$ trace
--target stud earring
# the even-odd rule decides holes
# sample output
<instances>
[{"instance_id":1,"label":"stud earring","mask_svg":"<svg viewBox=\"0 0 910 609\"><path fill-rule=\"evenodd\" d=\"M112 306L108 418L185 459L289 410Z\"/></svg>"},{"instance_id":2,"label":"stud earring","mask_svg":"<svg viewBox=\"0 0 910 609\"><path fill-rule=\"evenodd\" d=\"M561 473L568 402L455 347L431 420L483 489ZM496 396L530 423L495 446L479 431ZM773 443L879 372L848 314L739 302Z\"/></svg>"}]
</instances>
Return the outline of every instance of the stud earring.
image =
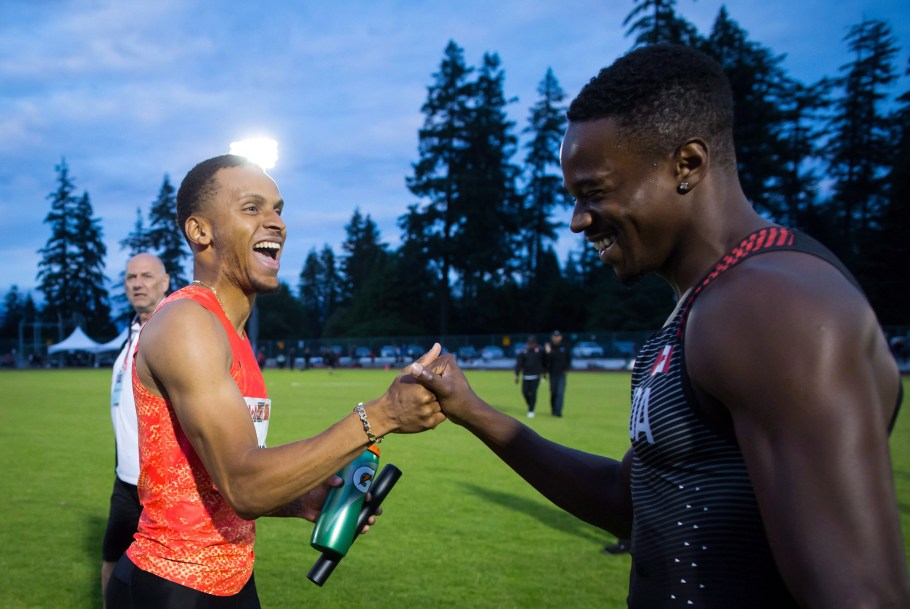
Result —
<instances>
[{"instance_id":1,"label":"stud earring","mask_svg":"<svg viewBox=\"0 0 910 609\"><path fill-rule=\"evenodd\" d=\"M688 182L683 181L678 184L677 190L679 194L684 194L688 192L689 186Z\"/></svg>"}]
</instances>

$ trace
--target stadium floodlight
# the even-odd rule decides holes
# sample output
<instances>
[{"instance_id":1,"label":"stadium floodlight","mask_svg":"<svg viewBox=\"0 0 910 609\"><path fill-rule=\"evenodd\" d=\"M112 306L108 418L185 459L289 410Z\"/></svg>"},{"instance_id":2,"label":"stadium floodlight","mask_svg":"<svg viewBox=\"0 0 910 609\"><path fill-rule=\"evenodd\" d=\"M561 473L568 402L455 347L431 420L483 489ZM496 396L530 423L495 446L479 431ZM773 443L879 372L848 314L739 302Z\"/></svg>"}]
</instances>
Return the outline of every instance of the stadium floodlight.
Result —
<instances>
[{"instance_id":1,"label":"stadium floodlight","mask_svg":"<svg viewBox=\"0 0 910 609\"><path fill-rule=\"evenodd\" d=\"M265 137L260 137L256 138L250 138L230 143L230 154L243 156L267 170L273 168L276 163L278 155L278 143L273 139Z\"/></svg>"}]
</instances>

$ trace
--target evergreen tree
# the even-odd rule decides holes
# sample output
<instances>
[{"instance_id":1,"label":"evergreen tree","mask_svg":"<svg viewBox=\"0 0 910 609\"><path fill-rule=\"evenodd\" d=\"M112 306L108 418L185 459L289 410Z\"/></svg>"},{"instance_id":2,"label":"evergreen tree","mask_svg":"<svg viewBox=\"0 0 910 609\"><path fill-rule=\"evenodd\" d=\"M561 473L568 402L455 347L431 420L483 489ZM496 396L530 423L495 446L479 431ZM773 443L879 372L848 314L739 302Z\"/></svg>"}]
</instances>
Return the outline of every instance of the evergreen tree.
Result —
<instances>
[{"instance_id":1,"label":"evergreen tree","mask_svg":"<svg viewBox=\"0 0 910 609\"><path fill-rule=\"evenodd\" d=\"M308 337L304 308L300 301L294 297L286 283L280 281L278 291L259 295L256 300L259 316L259 340L295 340Z\"/></svg>"},{"instance_id":2,"label":"evergreen tree","mask_svg":"<svg viewBox=\"0 0 910 609\"><path fill-rule=\"evenodd\" d=\"M51 234L45 246L37 251L42 259L38 262L37 289L44 295L45 305L45 313L52 321L69 321L73 312L67 303L77 269L71 255L77 239L75 232L75 213L76 199L73 193L75 187L69 175L69 170L64 158L56 168L57 174L57 189L47 197L51 202L51 208L43 221L50 226Z\"/></svg>"},{"instance_id":3,"label":"evergreen tree","mask_svg":"<svg viewBox=\"0 0 910 609\"><path fill-rule=\"evenodd\" d=\"M625 35L628 37L637 34L633 47L662 43L679 44L687 46L695 46L699 39L696 28L684 19L677 15L675 10L676 0L635 0L635 5L632 10L623 21L623 26L628 28Z\"/></svg>"},{"instance_id":4,"label":"evergreen tree","mask_svg":"<svg viewBox=\"0 0 910 609\"><path fill-rule=\"evenodd\" d=\"M150 231L144 225L143 215L140 207L137 207L137 218L132 231L125 238L120 241L120 249L127 249L130 258L139 253L153 251L153 243L150 236Z\"/></svg>"},{"instance_id":5,"label":"evergreen tree","mask_svg":"<svg viewBox=\"0 0 910 609\"><path fill-rule=\"evenodd\" d=\"M521 216L524 248L526 256L523 265L525 283L535 291L540 284L539 278L546 243L557 240L556 230L562 225L552 220L552 214L557 207L567 207L573 203L565 190L560 169L559 151L567 120L563 103L566 97L551 69L548 69L537 89L539 100L531 107L528 125L524 131L530 138L526 145L527 153L525 160L527 179L524 191L524 210Z\"/></svg>"},{"instance_id":6,"label":"evergreen tree","mask_svg":"<svg viewBox=\"0 0 910 609\"><path fill-rule=\"evenodd\" d=\"M51 209L44 221L51 226L51 234L45 246L38 251L42 257L38 265L38 290L44 294L46 316L65 325L84 325L86 332L101 338L115 332L111 323L104 270L104 259L106 252L99 220L95 218L88 193L77 198L73 193L75 187L69 175L69 170L64 158L56 168L58 174L56 190L47 197L51 200Z\"/></svg>"},{"instance_id":7,"label":"evergreen tree","mask_svg":"<svg viewBox=\"0 0 910 609\"><path fill-rule=\"evenodd\" d=\"M728 16L726 8L722 6L707 40L698 47L721 62L730 82L734 100L735 117L734 126L734 140L738 170L743 190L758 211L773 219L780 219L787 213L781 192L786 165L782 160L787 149L785 134L786 120L783 108L793 89L793 81L787 77L780 65L784 57L773 55L769 49L749 40L747 32Z\"/></svg>"},{"instance_id":8,"label":"evergreen tree","mask_svg":"<svg viewBox=\"0 0 910 609\"><path fill-rule=\"evenodd\" d=\"M853 27L845 38L855 59L841 68L845 75L837 81L843 92L836 102L834 115L830 125L831 139L827 147L830 152L829 169L834 182L832 198L841 226L838 242L848 265L861 262L860 249L872 236L877 218L885 201L885 177L893 148L889 143L891 134L889 117L882 106L886 95L885 88L896 79L893 62L897 50L896 40L887 24L877 20L866 20Z\"/></svg>"},{"instance_id":9,"label":"evergreen tree","mask_svg":"<svg viewBox=\"0 0 910 609\"><path fill-rule=\"evenodd\" d=\"M645 275L634 285L625 285L618 280L611 268L603 264L596 252L588 243L583 243L579 255L576 259L577 268L566 273L576 289L576 299L584 305L584 310L578 317L582 326L580 330L589 332L616 331L654 331L662 325L675 305L675 298L672 290L666 282L654 274Z\"/></svg>"},{"instance_id":10,"label":"evergreen tree","mask_svg":"<svg viewBox=\"0 0 910 609\"><path fill-rule=\"evenodd\" d=\"M24 299L20 293L17 285L12 285L10 289L6 294L3 300L3 305L2 324L0 324L0 338L7 339L14 339L18 337L19 325L24 319Z\"/></svg>"},{"instance_id":11,"label":"evergreen tree","mask_svg":"<svg viewBox=\"0 0 910 609\"><path fill-rule=\"evenodd\" d=\"M426 236L428 232L425 226L428 218L416 212L416 205L411 205L407 214L399 218L398 224L402 231L402 244L395 253L396 289L402 301L406 303L410 319L420 324L420 329L414 335L433 334L440 328L434 322L438 317L440 309L440 283L437 278L438 268L429 256Z\"/></svg>"},{"instance_id":12,"label":"evergreen tree","mask_svg":"<svg viewBox=\"0 0 910 609\"><path fill-rule=\"evenodd\" d=\"M37 346L40 342L40 332L36 335L36 327L35 322L40 322L40 314L30 292L22 294L17 285L13 285L4 297L2 316L2 324L0 324L0 339L4 339L16 341L21 337L24 342Z\"/></svg>"},{"instance_id":13,"label":"evergreen tree","mask_svg":"<svg viewBox=\"0 0 910 609\"><path fill-rule=\"evenodd\" d=\"M470 311L484 304L478 293L480 286L487 284L499 285L511 276L514 254L518 246L518 234L521 205L515 184L519 169L510 162L517 145L517 138L512 132L515 123L507 118L506 106L514 100L508 100L504 93L504 74L498 54L485 53L477 73L466 132L467 146L464 151L458 186L457 213L459 223L453 237L453 244L458 253L453 266L460 273L462 305Z\"/></svg>"},{"instance_id":14,"label":"evergreen tree","mask_svg":"<svg viewBox=\"0 0 910 609\"><path fill-rule=\"evenodd\" d=\"M433 74L434 82L428 89L427 98L421 109L425 116L424 125L418 132L420 158L413 166L414 174L406 180L410 191L421 200L421 204L409 206L408 217L400 219L400 223L409 227L420 226L424 231L419 237L419 248L425 252L427 263L436 276L434 283L438 284L439 320L440 335L445 336L448 331L451 302L451 276L458 252L453 245L455 235L464 220L458 209L461 192L464 152L469 143L467 130L470 119L470 106L475 86L468 80L472 70L464 62L463 51L453 40L447 46L438 72ZM403 236L404 240L416 236L412 231L406 231Z\"/></svg>"},{"instance_id":15,"label":"evergreen tree","mask_svg":"<svg viewBox=\"0 0 910 609\"><path fill-rule=\"evenodd\" d=\"M779 220L785 224L802 230L826 242L830 234L825 215L821 213L817 199L819 179L816 169L821 153L818 142L822 140L824 132L821 126L821 112L829 106L828 92L830 88L829 82L825 78L810 87L795 81L782 109L785 122L782 137L786 144L781 156L782 166L780 193L782 202Z\"/></svg>"},{"instance_id":16,"label":"evergreen tree","mask_svg":"<svg viewBox=\"0 0 910 609\"><path fill-rule=\"evenodd\" d=\"M108 295L108 281L104 273L106 252L100 220L95 216L88 193L83 193L75 207L75 233L78 237L74 244L72 255L77 272L71 281L70 286L73 292L68 299L68 303L76 313L80 313L85 318L85 329L87 333L98 338L107 337L113 338L117 331L111 322L111 311Z\"/></svg>"},{"instance_id":17,"label":"evergreen tree","mask_svg":"<svg viewBox=\"0 0 910 609\"><path fill-rule=\"evenodd\" d=\"M409 190L420 199L398 223L405 230L403 242L407 248L424 250L428 267L436 277L440 335L447 335L453 315L453 282L457 281L457 294L460 298L457 314L461 319L473 319L478 306L487 306L478 295L484 283L500 284L510 280L519 227L520 205L516 187L518 169L509 161L518 143L505 109L509 102L504 93L504 74L497 54L485 54L479 70L465 66L461 47L450 41L424 106L425 122L419 134L420 160L414 164L414 175L407 180ZM476 79L469 78L476 71Z\"/></svg>"},{"instance_id":18,"label":"evergreen tree","mask_svg":"<svg viewBox=\"0 0 910 609\"><path fill-rule=\"evenodd\" d=\"M908 323L907 303L910 299L910 267L903 262L910 259L910 242L905 235L910 224L910 89L898 98L898 105L892 116L891 159L886 177L886 207L875 232L875 237L865 251L869 270L868 294L881 322L895 325ZM905 74L910 77L910 60Z\"/></svg>"},{"instance_id":19,"label":"evergreen tree","mask_svg":"<svg viewBox=\"0 0 910 609\"><path fill-rule=\"evenodd\" d=\"M326 322L338 306L342 282L337 270L334 253L326 243L319 253L315 248L311 249L307 256L300 276L299 299L302 309L304 329L301 333L306 337L318 337L324 334Z\"/></svg>"},{"instance_id":20,"label":"evergreen tree","mask_svg":"<svg viewBox=\"0 0 910 609\"><path fill-rule=\"evenodd\" d=\"M320 253L320 260L323 271L323 292L324 296L323 301L327 315L331 315L340 303L343 285L339 272L334 252L326 243Z\"/></svg>"},{"instance_id":21,"label":"evergreen tree","mask_svg":"<svg viewBox=\"0 0 910 609\"><path fill-rule=\"evenodd\" d=\"M377 269L383 265L387 254L386 245L381 243L379 229L368 213L365 218L357 207L349 223L345 228L347 238L342 244L343 255L340 262L341 271L343 275L343 290L341 296L341 301L348 302L353 300Z\"/></svg>"},{"instance_id":22,"label":"evergreen tree","mask_svg":"<svg viewBox=\"0 0 910 609\"><path fill-rule=\"evenodd\" d=\"M335 310L326 324L325 334L331 336L361 337L374 336L411 336L425 333L422 320L413 315L416 301L410 300L409 279L403 272L399 263L401 258L394 254L384 254L374 267L374 271L368 275L355 293L350 303Z\"/></svg>"},{"instance_id":23,"label":"evergreen tree","mask_svg":"<svg viewBox=\"0 0 910 609\"><path fill-rule=\"evenodd\" d=\"M183 262L190 256L181 229L177 225L176 200L176 192L169 180L169 176L165 174L158 196L151 206L149 212L149 235L152 251L158 254L170 278L170 287L172 291L188 285L189 280L184 271Z\"/></svg>"},{"instance_id":24,"label":"evergreen tree","mask_svg":"<svg viewBox=\"0 0 910 609\"><path fill-rule=\"evenodd\" d=\"M363 216L357 208L346 228L347 237L342 246L344 253L340 264L344 277L345 293L342 299L344 304L336 309L326 325L326 331L333 336L393 336L411 332L422 326L406 320L403 313L411 307L403 293L408 291L404 287L408 282L406 278L399 279L396 255L388 253L386 245L382 243L378 228L369 215Z\"/></svg>"},{"instance_id":25,"label":"evergreen tree","mask_svg":"<svg viewBox=\"0 0 910 609\"><path fill-rule=\"evenodd\" d=\"M307 255L300 277L299 298L303 313L303 337L320 337L322 327L325 321L326 314L322 284L324 269L314 247Z\"/></svg>"}]
</instances>

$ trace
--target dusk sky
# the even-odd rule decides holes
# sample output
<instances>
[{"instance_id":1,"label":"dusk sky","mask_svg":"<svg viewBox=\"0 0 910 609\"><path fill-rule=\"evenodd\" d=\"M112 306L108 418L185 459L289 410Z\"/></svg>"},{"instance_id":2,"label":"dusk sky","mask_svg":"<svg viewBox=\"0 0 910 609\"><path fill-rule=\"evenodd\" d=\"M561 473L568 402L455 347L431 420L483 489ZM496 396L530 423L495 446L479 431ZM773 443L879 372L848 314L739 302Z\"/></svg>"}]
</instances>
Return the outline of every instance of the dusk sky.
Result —
<instances>
[{"instance_id":1,"label":"dusk sky","mask_svg":"<svg viewBox=\"0 0 910 609\"><path fill-rule=\"evenodd\" d=\"M271 172L285 200L288 237L280 277L295 290L307 251L328 244L339 252L345 227L356 207L377 221L383 240L397 247L400 234L395 222L415 200L404 184L418 155L417 132L424 119L420 109L450 39L463 48L467 64L478 66L484 52L498 52L506 74L505 93L519 99L508 108L519 135L528 122L528 107L537 100L537 87L549 66L570 99L599 70L632 47L622 23L634 4L631 0L461 0L457 1L339 0L332 2L157 0L153 2L65 0L0 0L0 202L0 294L14 284L40 301L41 294L34 291L39 253L51 233L43 221L51 206L47 196L57 188L55 166L65 157L78 194L86 190L101 221L108 250L106 275L116 282L127 256L119 245L135 225L137 206L145 215L167 173L175 187L196 162L228 151L230 142L252 136L270 136L279 142L279 161ZM677 0L677 11L707 34L722 4L753 41L787 57L782 65L791 76L807 83L838 74L850 57L843 39L850 27L866 18L887 20L899 42L897 69L904 74L910 53L910 3L906 0ZM578 247L580 238L563 229L558 248L561 254ZM890 89L892 97L910 89L905 76ZM513 161L525 158L522 148Z\"/></svg>"}]
</instances>

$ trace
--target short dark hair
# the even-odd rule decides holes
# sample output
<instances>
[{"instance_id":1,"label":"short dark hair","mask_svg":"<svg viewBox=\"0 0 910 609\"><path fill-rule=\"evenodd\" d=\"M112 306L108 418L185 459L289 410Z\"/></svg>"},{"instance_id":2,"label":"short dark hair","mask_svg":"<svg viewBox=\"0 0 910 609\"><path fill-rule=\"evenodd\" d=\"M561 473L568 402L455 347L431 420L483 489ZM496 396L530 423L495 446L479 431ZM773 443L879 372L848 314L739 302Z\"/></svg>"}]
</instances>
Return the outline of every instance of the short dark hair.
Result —
<instances>
[{"instance_id":1,"label":"short dark hair","mask_svg":"<svg viewBox=\"0 0 910 609\"><path fill-rule=\"evenodd\" d=\"M177 224L189 243L185 228L186 219L197 212L213 197L217 190L216 186L213 180L215 173L222 169L256 164L246 157L229 154L225 154L208 159L199 163L189 171L182 181L177 194Z\"/></svg>"},{"instance_id":2,"label":"short dark hair","mask_svg":"<svg viewBox=\"0 0 910 609\"><path fill-rule=\"evenodd\" d=\"M602 70L586 84L570 105L566 116L574 123L613 117L619 124L619 137L637 152L650 156L662 156L675 150L687 137L698 136L706 139L714 159L722 165L733 166L735 161L733 142L733 100L730 85L721 65L706 54L682 45L654 44L633 50Z\"/></svg>"}]
</instances>

